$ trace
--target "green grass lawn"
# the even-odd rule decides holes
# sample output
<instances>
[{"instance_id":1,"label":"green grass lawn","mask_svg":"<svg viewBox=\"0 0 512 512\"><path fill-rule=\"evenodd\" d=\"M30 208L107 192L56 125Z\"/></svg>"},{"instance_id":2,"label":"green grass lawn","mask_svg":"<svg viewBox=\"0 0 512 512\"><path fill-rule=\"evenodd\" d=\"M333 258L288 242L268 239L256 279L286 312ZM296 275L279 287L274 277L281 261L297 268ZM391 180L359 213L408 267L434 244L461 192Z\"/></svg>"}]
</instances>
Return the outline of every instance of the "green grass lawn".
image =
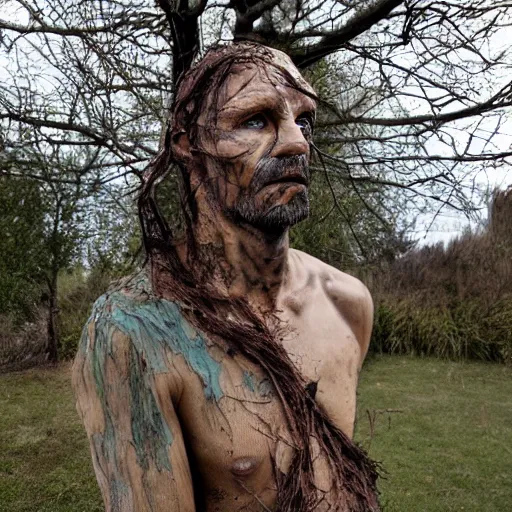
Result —
<instances>
[{"instance_id":1,"label":"green grass lawn","mask_svg":"<svg viewBox=\"0 0 512 512\"><path fill-rule=\"evenodd\" d=\"M56 370L48 369L32 370L0 376L0 512L99 512L104 510L100 494L93 472L88 443L76 412L70 386L70 366L66 365Z\"/></svg>"},{"instance_id":2,"label":"green grass lawn","mask_svg":"<svg viewBox=\"0 0 512 512\"><path fill-rule=\"evenodd\" d=\"M496 365L477 363L458 363L403 357L379 357L370 361L363 370L359 394L359 418L356 437L369 450L372 457L381 461L386 472L386 480L381 480L382 498L386 512L473 511L512 511L512 370ZM0 512L98 512L103 510L100 495L93 474L87 442L75 411L69 384L69 365L55 370L43 369L0 375Z\"/></svg>"},{"instance_id":3,"label":"green grass lawn","mask_svg":"<svg viewBox=\"0 0 512 512\"><path fill-rule=\"evenodd\" d=\"M363 371L359 391L357 438L375 459L381 461L387 474L385 480L381 480L382 501L387 512L434 512L443 511L506 512L512 510L512 369L485 363L461 363L404 357L380 357L370 361ZM403 412L378 412L389 409Z\"/></svg>"}]
</instances>

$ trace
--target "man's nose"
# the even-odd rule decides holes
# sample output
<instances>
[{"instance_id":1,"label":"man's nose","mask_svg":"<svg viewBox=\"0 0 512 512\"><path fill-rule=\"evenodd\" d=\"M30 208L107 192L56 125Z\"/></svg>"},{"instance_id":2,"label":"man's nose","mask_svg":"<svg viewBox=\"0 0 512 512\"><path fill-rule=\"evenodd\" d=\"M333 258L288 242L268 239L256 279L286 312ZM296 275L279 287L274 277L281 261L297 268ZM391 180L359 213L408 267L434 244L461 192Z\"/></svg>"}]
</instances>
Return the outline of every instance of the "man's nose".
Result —
<instances>
[{"instance_id":1,"label":"man's nose","mask_svg":"<svg viewBox=\"0 0 512 512\"><path fill-rule=\"evenodd\" d=\"M281 121L278 126L277 140L271 155L273 157L283 157L309 154L309 144L304 135L301 129L297 124L294 119L287 119Z\"/></svg>"}]
</instances>

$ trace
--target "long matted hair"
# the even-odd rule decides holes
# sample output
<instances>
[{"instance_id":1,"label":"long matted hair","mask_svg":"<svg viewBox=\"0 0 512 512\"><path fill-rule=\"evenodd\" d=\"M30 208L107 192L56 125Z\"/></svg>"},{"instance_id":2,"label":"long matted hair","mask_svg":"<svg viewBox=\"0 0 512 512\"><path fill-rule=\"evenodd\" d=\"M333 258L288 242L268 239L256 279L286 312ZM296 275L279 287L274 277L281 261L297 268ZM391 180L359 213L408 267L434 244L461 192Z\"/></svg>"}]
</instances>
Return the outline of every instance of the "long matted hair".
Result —
<instances>
[{"instance_id":1,"label":"long matted hair","mask_svg":"<svg viewBox=\"0 0 512 512\"><path fill-rule=\"evenodd\" d=\"M280 512L313 512L321 500L314 479L311 438L315 438L329 465L332 477L332 495L337 496L334 510L356 512L370 512L379 510L376 482L378 473L376 464L346 435L330 420L307 390L307 384L279 342L277 329L265 324L244 299L224 297L204 280L204 262L199 261L193 234L193 228L197 213L196 201L185 165L175 158L172 151L172 137L185 131L193 147L197 140L197 121L212 96L217 94L236 65L243 64L255 64L259 66L273 66L293 88L303 89L301 82L284 67L276 63L274 53L266 47L253 43L236 43L210 50L201 61L189 70L179 82L169 121L162 139L160 152L147 169L138 202L139 213L146 255L153 271L155 290L164 289L181 305L185 315L200 330L225 340L232 352L240 354L263 369L273 384L283 407L295 448L291 464L286 474L274 468L278 492L276 510ZM190 265L183 265L175 248L175 234L159 210L156 199L156 186L172 172L178 172L181 203Z\"/></svg>"}]
</instances>

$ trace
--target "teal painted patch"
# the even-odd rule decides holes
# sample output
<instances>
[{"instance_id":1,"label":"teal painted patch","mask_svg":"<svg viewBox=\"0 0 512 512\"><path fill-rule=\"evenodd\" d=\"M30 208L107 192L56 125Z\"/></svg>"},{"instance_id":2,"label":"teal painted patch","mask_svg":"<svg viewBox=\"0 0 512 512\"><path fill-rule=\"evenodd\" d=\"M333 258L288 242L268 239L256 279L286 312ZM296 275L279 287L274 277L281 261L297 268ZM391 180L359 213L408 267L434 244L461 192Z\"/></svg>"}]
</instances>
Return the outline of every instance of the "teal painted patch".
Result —
<instances>
[{"instance_id":1,"label":"teal painted patch","mask_svg":"<svg viewBox=\"0 0 512 512\"><path fill-rule=\"evenodd\" d=\"M172 302L162 299L149 300L145 302L137 302L123 294L116 292L109 296L106 306L99 317L113 324L130 338L137 351L144 356L147 364L154 373L167 372L168 368L166 361L169 349L172 353L182 355L190 367L201 379L205 387L205 395L207 399L219 400L223 395L220 385L221 366L208 352L206 343L203 337L193 329L183 316L178 305Z\"/></svg>"},{"instance_id":2,"label":"teal painted patch","mask_svg":"<svg viewBox=\"0 0 512 512\"><path fill-rule=\"evenodd\" d=\"M171 466L166 449L172 444L172 434L160 411L146 373L142 367L141 357L132 345L130 357L130 380L129 384L131 397L131 421L133 441L136 452L138 465L148 470L148 459L154 460L159 471L163 469L171 470Z\"/></svg>"},{"instance_id":3,"label":"teal painted patch","mask_svg":"<svg viewBox=\"0 0 512 512\"><path fill-rule=\"evenodd\" d=\"M110 502L112 511L117 511L121 512L129 507L129 503L128 496L130 492L129 488L123 480L118 478L114 478L110 483Z\"/></svg>"},{"instance_id":4,"label":"teal painted patch","mask_svg":"<svg viewBox=\"0 0 512 512\"><path fill-rule=\"evenodd\" d=\"M92 439L94 446L94 455L97 467L102 467L102 463L98 456L100 453L109 461L112 466L112 474L108 475L109 479L110 509L114 512L121 512L129 509L131 490L120 474L115 443L115 436L110 417L107 420L105 434L93 434Z\"/></svg>"},{"instance_id":5,"label":"teal painted patch","mask_svg":"<svg viewBox=\"0 0 512 512\"><path fill-rule=\"evenodd\" d=\"M223 395L220 385L221 365L210 356L204 337L184 319L178 304L154 297L149 290L149 285L144 278L130 281L130 286L107 293L96 301L89 322L93 322L95 334L94 350L90 351L87 326L83 330L80 352L89 354L98 395L103 404L106 426L104 434L94 442L102 453L117 466L115 432L113 428L104 380L106 363L113 355L112 338L115 331L119 330L128 336L131 342L129 386L131 399L131 423L134 445L139 465L146 469L151 459L159 470L172 470L167 448L172 444L172 434L160 410L151 384L155 373L168 372L167 359L169 352L182 355L189 366L202 379L206 399L218 401ZM118 491L123 489L123 482L119 481ZM118 500L118 492L113 490Z\"/></svg>"},{"instance_id":6,"label":"teal painted patch","mask_svg":"<svg viewBox=\"0 0 512 512\"><path fill-rule=\"evenodd\" d=\"M248 371L244 371L243 374L243 383L246 388L248 388L251 392L255 392L256 387L255 384L254 379L254 375L253 373Z\"/></svg>"}]
</instances>

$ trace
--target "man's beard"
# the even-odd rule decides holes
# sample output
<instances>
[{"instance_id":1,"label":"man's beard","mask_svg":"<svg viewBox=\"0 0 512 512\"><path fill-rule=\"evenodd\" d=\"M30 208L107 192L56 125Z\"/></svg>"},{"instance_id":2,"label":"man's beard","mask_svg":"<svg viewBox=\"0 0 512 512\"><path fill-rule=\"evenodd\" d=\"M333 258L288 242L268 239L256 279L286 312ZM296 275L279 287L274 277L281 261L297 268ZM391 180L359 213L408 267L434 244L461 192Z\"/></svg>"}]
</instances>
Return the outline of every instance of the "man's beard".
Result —
<instances>
[{"instance_id":1,"label":"man's beard","mask_svg":"<svg viewBox=\"0 0 512 512\"><path fill-rule=\"evenodd\" d=\"M282 232L301 221L309 217L309 200L307 188L310 178L306 155L296 155L298 156L275 158L267 158L261 162L256 169L252 180L248 188L238 199L235 205L226 212L235 220L247 223L265 232ZM254 196L266 185L295 175L300 175L306 186L301 188L286 204L257 204Z\"/></svg>"}]
</instances>

